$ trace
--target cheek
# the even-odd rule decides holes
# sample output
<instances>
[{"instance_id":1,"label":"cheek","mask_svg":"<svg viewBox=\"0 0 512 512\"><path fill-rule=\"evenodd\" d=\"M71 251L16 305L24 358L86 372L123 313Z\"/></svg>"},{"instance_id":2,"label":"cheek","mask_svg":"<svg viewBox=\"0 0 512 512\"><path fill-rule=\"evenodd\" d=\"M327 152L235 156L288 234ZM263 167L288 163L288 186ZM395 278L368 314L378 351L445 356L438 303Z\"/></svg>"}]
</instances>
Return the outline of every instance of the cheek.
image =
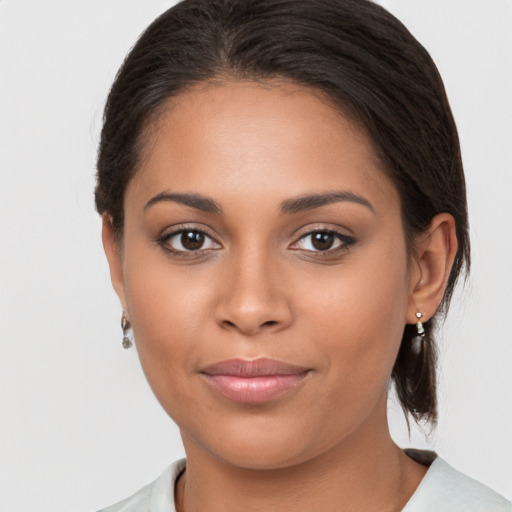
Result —
<instances>
[{"instance_id":1,"label":"cheek","mask_svg":"<svg viewBox=\"0 0 512 512\"><path fill-rule=\"evenodd\" d=\"M316 329L317 347L326 365L331 366L330 379L343 381L343 386L338 385L327 388L335 390L346 389L347 399L356 400L363 396L371 397L373 388L386 387L400 344L405 323L405 314L408 302L408 281L406 248L401 251L381 251L368 257L340 267L336 277L308 283L309 294L304 288L300 296L309 298L302 304L304 323L304 329ZM312 340L316 336L311 332Z\"/></svg>"},{"instance_id":2,"label":"cheek","mask_svg":"<svg viewBox=\"0 0 512 512\"><path fill-rule=\"evenodd\" d=\"M204 330L209 321L211 300L209 287L204 285L204 280L197 276L197 269L190 269L184 266L176 269L158 257L153 258L147 254L143 265L136 261L126 261L125 270L125 284L127 303L139 357L146 377L155 394L169 413L172 408L165 402L180 400L180 389L193 363L198 340L204 339Z\"/></svg>"},{"instance_id":3,"label":"cheek","mask_svg":"<svg viewBox=\"0 0 512 512\"><path fill-rule=\"evenodd\" d=\"M202 313L204 298L201 288L186 286L182 279L177 279L165 274L159 274L157 270L153 272L145 272L128 277L126 286L128 291L127 300L134 329L134 333L142 348L150 345L157 350L171 349L182 350L186 347L185 339L181 340L187 334L193 336L194 332L199 330L203 320Z\"/></svg>"}]
</instances>

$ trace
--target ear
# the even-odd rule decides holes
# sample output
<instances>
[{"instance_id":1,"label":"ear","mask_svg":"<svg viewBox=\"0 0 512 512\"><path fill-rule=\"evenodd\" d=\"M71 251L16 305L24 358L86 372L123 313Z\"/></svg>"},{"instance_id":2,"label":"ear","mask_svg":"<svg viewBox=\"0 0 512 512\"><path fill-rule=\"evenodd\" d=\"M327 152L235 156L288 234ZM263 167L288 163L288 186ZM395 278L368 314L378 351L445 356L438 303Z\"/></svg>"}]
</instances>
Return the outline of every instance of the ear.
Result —
<instances>
[{"instance_id":1,"label":"ear","mask_svg":"<svg viewBox=\"0 0 512 512\"><path fill-rule=\"evenodd\" d=\"M126 306L123 273L122 254L121 256L119 245L116 241L114 235L111 217L106 212L102 216L102 240L105 253L109 264L111 280L113 287L120 300L123 311L127 310Z\"/></svg>"},{"instance_id":2,"label":"ear","mask_svg":"<svg viewBox=\"0 0 512 512\"><path fill-rule=\"evenodd\" d=\"M406 322L412 324L417 322L416 313L421 312L423 316L422 321L427 321L433 316L439 307L443 298L452 266L456 255L458 246L454 219L449 213L441 213L434 217L428 229L416 238L413 266L411 273L411 285L409 306L407 312Z\"/></svg>"}]
</instances>

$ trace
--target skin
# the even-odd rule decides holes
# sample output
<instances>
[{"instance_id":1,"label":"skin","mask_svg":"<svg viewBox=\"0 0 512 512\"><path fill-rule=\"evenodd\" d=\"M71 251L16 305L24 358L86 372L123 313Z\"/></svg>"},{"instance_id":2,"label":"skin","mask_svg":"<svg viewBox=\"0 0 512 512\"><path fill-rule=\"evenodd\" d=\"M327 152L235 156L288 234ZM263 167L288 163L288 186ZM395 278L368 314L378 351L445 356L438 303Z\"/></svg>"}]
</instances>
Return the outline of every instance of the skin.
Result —
<instances>
[{"instance_id":1,"label":"skin","mask_svg":"<svg viewBox=\"0 0 512 512\"><path fill-rule=\"evenodd\" d=\"M115 289L131 323L144 372L158 400L180 428L187 456L187 469L175 492L179 511L312 511L401 511L427 470L404 455L390 438L386 415L388 382L406 323L415 323L418 310L428 320L439 306L456 250L454 220L447 214L436 215L428 231L417 237L413 255L407 254L398 191L384 172L364 131L314 92L286 82L224 82L219 85L201 84L170 100L152 133L140 169L126 190L123 242L115 243L108 214L104 214L103 239ZM311 369L299 385L267 403L239 404L220 395L207 384L198 371L206 365L233 358L252 359L269 357ZM339 192L354 194L364 201L340 200L294 213L281 211L283 203L305 195ZM150 200L163 193L195 193L213 199L224 213L206 212L173 200ZM179 235L172 234L181 229L206 231L205 243L198 251L186 252ZM336 232L331 250L318 250L312 243L311 232Z\"/></svg>"}]
</instances>

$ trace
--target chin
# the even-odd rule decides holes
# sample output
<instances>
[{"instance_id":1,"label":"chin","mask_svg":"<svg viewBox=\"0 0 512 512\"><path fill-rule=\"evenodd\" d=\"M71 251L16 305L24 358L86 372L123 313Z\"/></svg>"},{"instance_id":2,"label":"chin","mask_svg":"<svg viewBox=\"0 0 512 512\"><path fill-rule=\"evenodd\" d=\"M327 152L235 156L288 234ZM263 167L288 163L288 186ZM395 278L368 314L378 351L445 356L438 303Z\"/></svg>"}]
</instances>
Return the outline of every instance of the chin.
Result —
<instances>
[{"instance_id":1,"label":"chin","mask_svg":"<svg viewBox=\"0 0 512 512\"><path fill-rule=\"evenodd\" d=\"M300 451L281 440L278 444L268 442L262 446L260 443L252 445L247 443L239 444L235 444L229 447L223 446L221 452L215 454L218 459L225 463L238 468L250 470L276 470L283 469L298 465L305 462L310 458L307 453Z\"/></svg>"},{"instance_id":2,"label":"chin","mask_svg":"<svg viewBox=\"0 0 512 512\"><path fill-rule=\"evenodd\" d=\"M217 460L234 467L250 470L275 470L288 468L302 464L317 457L326 452L340 441L338 437L334 439L328 435L319 434L320 427L307 423L301 423L299 418L293 418L293 421L276 421L276 418L257 418L253 415L247 414L244 421L228 422L211 422L219 427L213 431L211 429L206 432L196 431L193 436L181 433L188 457L190 447L192 453L200 446Z\"/></svg>"}]
</instances>

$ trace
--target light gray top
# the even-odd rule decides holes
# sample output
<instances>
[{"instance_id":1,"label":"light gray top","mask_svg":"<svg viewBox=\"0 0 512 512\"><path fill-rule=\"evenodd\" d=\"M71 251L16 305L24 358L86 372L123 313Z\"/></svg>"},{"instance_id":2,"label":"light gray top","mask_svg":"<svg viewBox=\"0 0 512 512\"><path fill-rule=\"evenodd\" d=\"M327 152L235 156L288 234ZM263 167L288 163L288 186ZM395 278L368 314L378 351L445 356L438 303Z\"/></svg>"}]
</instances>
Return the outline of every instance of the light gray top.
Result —
<instances>
[{"instance_id":1,"label":"light gray top","mask_svg":"<svg viewBox=\"0 0 512 512\"><path fill-rule=\"evenodd\" d=\"M420 484L402 512L512 512L512 504L493 490L456 470L442 459L434 455L434 459ZM184 458L170 465L157 480L149 484L132 496L99 512L175 512L174 497L174 488L177 477L184 471L186 463ZM429 458L428 451L426 457L421 457L421 452L414 451L406 452L413 458Z\"/></svg>"}]
</instances>

